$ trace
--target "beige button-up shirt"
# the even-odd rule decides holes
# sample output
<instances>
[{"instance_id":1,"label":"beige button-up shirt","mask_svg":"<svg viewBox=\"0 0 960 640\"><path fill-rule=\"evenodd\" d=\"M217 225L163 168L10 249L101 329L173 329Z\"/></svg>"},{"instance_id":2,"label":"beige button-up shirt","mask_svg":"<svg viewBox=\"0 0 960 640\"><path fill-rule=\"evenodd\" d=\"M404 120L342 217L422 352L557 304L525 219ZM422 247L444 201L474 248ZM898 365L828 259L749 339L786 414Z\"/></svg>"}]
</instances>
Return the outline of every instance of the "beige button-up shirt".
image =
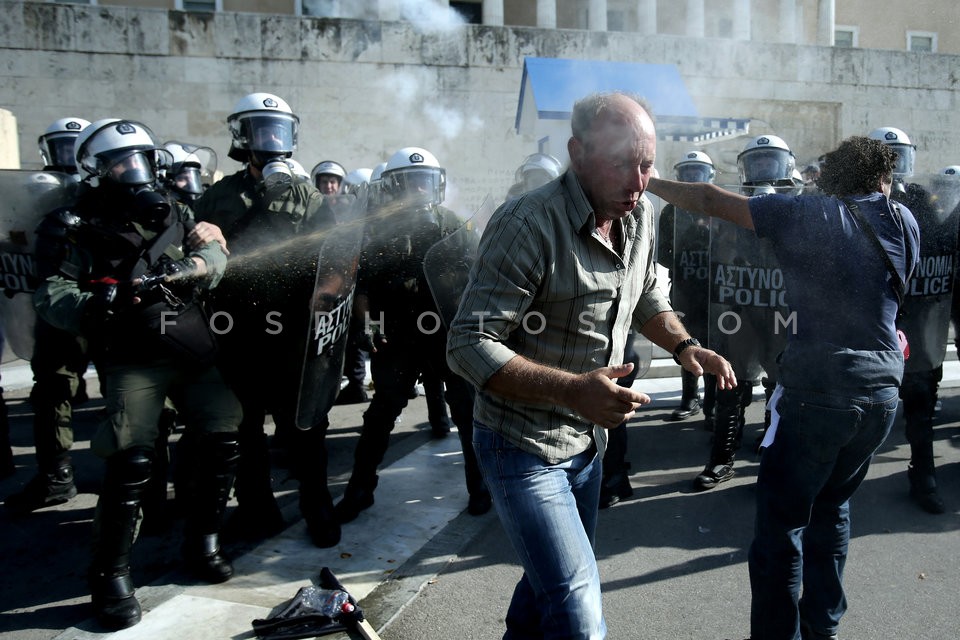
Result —
<instances>
[{"instance_id":1,"label":"beige button-up shirt","mask_svg":"<svg viewBox=\"0 0 960 640\"><path fill-rule=\"evenodd\" d=\"M654 316L672 308L656 286L653 206L644 195L635 211L620 222L620 252L608 247L597 234L594 213L574 173L569 171L556 181L500 206L485 229L467 287L448 337L448 361L453 370L474 384L478 390L474 414L476 422L499 433L519 447L554 464L588 450L595 438L601 453L605 443L605 432L565 407L512 401L483 390L488 379L516 355L569 372L579 373L622 362L630 325L638 329Z\"/></svg>"}]
</instances>

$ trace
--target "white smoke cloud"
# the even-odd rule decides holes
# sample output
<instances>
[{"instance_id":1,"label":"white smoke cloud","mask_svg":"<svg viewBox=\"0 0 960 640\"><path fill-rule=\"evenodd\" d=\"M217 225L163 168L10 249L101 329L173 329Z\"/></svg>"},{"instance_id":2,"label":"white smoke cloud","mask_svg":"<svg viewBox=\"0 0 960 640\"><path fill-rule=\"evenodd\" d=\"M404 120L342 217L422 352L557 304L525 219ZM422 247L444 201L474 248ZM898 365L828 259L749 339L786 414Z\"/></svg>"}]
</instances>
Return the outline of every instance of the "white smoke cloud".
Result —
<instances>
[{"instance_id":1,"label":"white smoke cloud","mask_svg":"<svg viewBox=\"0 0 960 640\"><path fill-rule=\"evenodd\" d=\"M432 0L400 0L401 17L413 23L418 29L426 31L430 30L439 31L450 30L466 24L464 18L456 11L448 6L443 6Z\"/></svg>"}]
</instances>

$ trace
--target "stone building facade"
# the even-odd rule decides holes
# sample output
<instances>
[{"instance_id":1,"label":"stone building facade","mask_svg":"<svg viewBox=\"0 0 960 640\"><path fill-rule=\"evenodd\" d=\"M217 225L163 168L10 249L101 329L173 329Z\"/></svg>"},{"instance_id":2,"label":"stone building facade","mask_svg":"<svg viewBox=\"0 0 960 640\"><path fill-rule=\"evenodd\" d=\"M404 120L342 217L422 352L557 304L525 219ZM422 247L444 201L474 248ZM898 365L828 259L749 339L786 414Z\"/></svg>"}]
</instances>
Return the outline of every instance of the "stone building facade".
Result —
<instances>
[{"instance_id":1,"label":"stone building facade","mask_svg":"<svg viewBox=\"0 0 960 640\"><path fill-rule=\"evenodd\" d=\"M537 149L537 140L518 133L515 127L524 58L531 57L674 64L701 116L750 118L750 134L777 133L789 143L801 164L813 159L846 137L887 125L905 129L918 147L917 172L932 172L960 162L960 117L957 88L960 56L750 39L602 30L368 19L306 17L302 15L223 10L211 13L124 6L102 0L97 5L12 1L0 1L0 106L14 118L21 167L39 168L36 139L49 123L68 114L85 118L122 117L143 120L161 137L209 145L219 153L221 169L228 174L238 167L225 156L230 141L225 121L235 101L250 91L267 91L285 98L302 120L298 159L307 169L323 159L335 159L349 168L372 167L403 146L424 146L447 167L451 206L466 213L488 193L501 198L523 156ZM735 182L735 156L745 142L743 137L709 142L704 149L719 163L722 177ZM657 166L665 175L691 143L663 140ZM589 87L589 78L570 78L571 82Z\"/></svg>"}]
</instances>

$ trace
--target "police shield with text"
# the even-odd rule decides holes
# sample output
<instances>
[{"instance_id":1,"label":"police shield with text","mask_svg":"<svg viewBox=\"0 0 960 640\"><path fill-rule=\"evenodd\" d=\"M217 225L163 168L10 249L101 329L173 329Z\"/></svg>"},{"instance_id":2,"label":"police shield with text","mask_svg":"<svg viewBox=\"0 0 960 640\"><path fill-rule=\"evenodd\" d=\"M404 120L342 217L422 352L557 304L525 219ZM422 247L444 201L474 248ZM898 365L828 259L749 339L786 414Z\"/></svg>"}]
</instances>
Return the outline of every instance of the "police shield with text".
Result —
<instances>
[{"instance_id":1,"label":"police shield with text","mask_svg":"<svg viewBox=\"0 0 960 640\"><path fill-rule=\"evenodd\" d=\"M925 511L936 514L943 513L946 508L938 492L933 455L933 422L949 332L956 259L960 194L957 176L944 172L934 176L913 176L916 148L903 130L892 127L881 127L870 132L869 136L893 148L898 153L890 199L908 208L916 218L920 231L920 262L909 283L898 326L906 334L910 348L900 392L911 454L907 472L912 499Z\"/></svg>"},{"instance_id":2,"label":"police shield with text","mask_svg":"<svg viewBox=\"0 0 960 640\"><path fill-rule=\"evenodd\" d=\"M659 229L658 262L670 270L671 305L681 316L689 332L708 342L709 255L710 221L707 217L677 209L668 202L660 212ZM700 413L702 408L709 422L713 422L713 383L708 373L705 377L705 400L702 405L699 393L699 377L685 369L681 371L682 391L680 406L671 413L672 420L684 420ZM710 157L705 152L693 150L686 153L674 166L676 179L685 182L713 182L717 172Z\"/></svg>"},{"instance_id":3,"label":"police shield with text","mask_svg":"<svg viewBox=\"0 0 960 640\"><path fill-rule=\"evenodd\" d=\"M30 361L34 382L30 395L33 412L33 439L38 472L20 491L7 497L4 506L19 514L70 501L77 493L70 451L74 441L72 424L73 407L86 397L84 376L89 364L86 339L58 329L36 316L31 298L38 279L47 276L36 266L50 263L55 256L46 255L52 247L60 247L63 239L80 219L64 207L76 197L79 179L74 154L74 142L89 122L81 118L68 117L55 120L38 139L39 153L44 162L44 172L2 172L0 182L22 182L24 188L3 185L2 226L7 232L2 259L4 297L0 298L8 340L17 354Z\"/></svg>"}]
</instances>

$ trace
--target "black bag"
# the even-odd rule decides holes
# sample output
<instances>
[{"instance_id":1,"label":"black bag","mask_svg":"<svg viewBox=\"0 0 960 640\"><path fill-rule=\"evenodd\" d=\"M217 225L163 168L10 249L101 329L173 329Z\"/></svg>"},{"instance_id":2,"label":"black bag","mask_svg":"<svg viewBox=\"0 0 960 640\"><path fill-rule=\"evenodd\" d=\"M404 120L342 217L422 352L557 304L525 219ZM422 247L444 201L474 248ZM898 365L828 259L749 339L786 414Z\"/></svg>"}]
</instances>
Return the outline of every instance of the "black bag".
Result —
<instances>
[{"instance_id":1,"label":"black bag","mask_svg":"<svg viewBox=\"0 0 960 640\"><path fill-rule=\"evenodd\" d=\"M157 338L168 353L185 364L203 367L212 365L215 361L217 353L217 340L211 328L209 318L203 306L196 302L188 302L175 309L165 304L154 305L146 314L146 325Z\"/></svg>"}]
</instances>

